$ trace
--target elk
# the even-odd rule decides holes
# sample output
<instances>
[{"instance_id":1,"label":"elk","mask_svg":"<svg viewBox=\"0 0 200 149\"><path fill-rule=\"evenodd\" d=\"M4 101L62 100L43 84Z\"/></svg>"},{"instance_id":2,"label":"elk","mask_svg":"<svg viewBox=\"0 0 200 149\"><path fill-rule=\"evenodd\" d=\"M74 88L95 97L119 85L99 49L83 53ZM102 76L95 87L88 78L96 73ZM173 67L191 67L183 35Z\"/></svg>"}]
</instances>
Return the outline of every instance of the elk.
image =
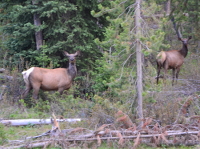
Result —
<instances>
[{"instance_id":1,"label":"elk","mask_svg":"<svg viewBox=\"0 0 200 149\"><path fill-rule=\"evenodd\" d=\"M157 68L157 84L158 84L160 72L161 69L164 68L164 75L166 74L168 69L172 69L172 78L173 76L172 83L172 87L174 84L174 79L176 76L176 84L177 82L178 77L180 70L180 69L184 61L184 59L187 55L188 51L188 46L187 48L188 42L192 37L190 36L186 39L184 39L180 37L177 38L182 42L182 48L180 50L176 50L162 51L158 54L156 58ZM164 77L165 79L165 76Z\"/></svg>"},{"instance_id":2,"label":"elk","mask_svg":"<svg viewBox=\"0 0 200 149\"><path fill-rule=\"evenodd\" d=\"M68 52L64 51L64 53L69 59L69 67L67 68L45 69L47 68L31 67L31 68L27 70L22 72L23 78L26 85L26 88L22 95L22 99L24 99L24 97L26 97L29 92L29 91L33 89L33 93L32 95L34 99L37 99L38 95L40 89L46 91L56 91L56 90L61 94L62 94L64 90L68 90L71 87L73 79L74 79L77 73L76 62L76 61L75 57L79 55L81 53L78 51L73 54L69 54Z\"/></svg>"}]
</instances>

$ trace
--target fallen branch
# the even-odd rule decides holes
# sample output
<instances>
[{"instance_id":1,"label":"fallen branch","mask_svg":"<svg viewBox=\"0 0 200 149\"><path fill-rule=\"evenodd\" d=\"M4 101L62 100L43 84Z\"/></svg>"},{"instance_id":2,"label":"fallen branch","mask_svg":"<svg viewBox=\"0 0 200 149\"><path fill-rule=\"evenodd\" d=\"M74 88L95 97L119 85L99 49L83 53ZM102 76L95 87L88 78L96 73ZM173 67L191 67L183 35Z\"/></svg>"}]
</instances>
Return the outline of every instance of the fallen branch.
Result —
<instances>
[{"instance_id":1,"label":"fallen branch","mask_svg":"<svg viewBox=\"0 0 200 149\"><path fill-rule=\"evenodd\" d=\"M36 125L41 124L39 125L44 124L51 124L51 119L18 119L16 120L4 120L0 121L0 123L5 124L3 125L15 126L19 126L32 125ZM78 118L76 119L57 119L58 122L75 122L82 121L82 119Z\"/></svg>"},{"instance_id":2,"label":"fallen branch","mask_svg":"<svg viewBox=\"0 0 200 149\"><path fill-rule=\"evenodd\" d=\"M124 131L110 131L109 134L105 131L101 131L97 133L99 134L90 133L83 135L82 134L78 135L68 135L67 134L66 139L54 139L57 141L61 140L68 141L92 141L99 140L94 136L98 135L103 137L101 137L101 140L106 140L108 139L113 140L117 140L121 138L122 137L113 137L112 134L120 133L123 134L122 138L125 139L135 139L137 138L139 133L137 134L132 135L128 134L124 135ZM166 131L166 133L165 137L168 136L168 137L171 136L190 135L198 135L200 132L200 131L181 132L175 132L171 133ZM140 134L140 138L148 138L157 137L161 135L162 134ZM49 135L50 133L50 131L47 132L40 135L39 136ZM28 137L25 139L38 138L38 136L37 136L33 136L35 137ZM19 140L17 141L21 143L24 140ZM104 135L107 135L105 138ZM14 141L16 142L16 140L14 140ZM130 136L125 136L128 135ZM12 141L8 141L11 142L12 142ZM47 141L46 139L45 141Z\"/></svg>"},{"instance_id":3,"label":"fallen branch","mask_svg":"<svg viewBox=\"0 0 200 149\"><path fill-rule=\"evenodd\" d=\"M61 130L58 122L64 122L69 119L56 119L55 115L53 114L54 119L39 120L43 124L47 124L47 120L53 125L52 129L40 135L31 137L27 137L23 140L18 140L8 141L7 146L0 146L0 148L10 149L21 148L28 148L41 147L45 148L49 145L59 146L69 148L72 146L76 146L82 144L89 144L94 141L97 147L101 145L103 140L104 141L118 140L118 146L123 147L127 140L134 140L133 148L136 148L140 143L144 143L151 146L156 147L164 144L168 146L173 145L193 145L200 144L200 133L199 116L193 117L193 123L187 124L182 124L168 125L163 127L157 123L149 124L153 122L151 118L144 119L144 123L143 127L136 127L136 124L130 123L132 125L127 125L129 121L117 121L126 126L124 127L119 126L118 131L114 125L115 124L104 124L95 130L89 130L86 128L79 127L70 129L65 129ZM124 117L120 115L117 119L118 120ZM38 140L39 137L43 137L42 139ZM30 119L28 122L30 125ZM10 121L8 124L12 124ZM122 129L126 127L128 129ZM11 147L6 147L9 145ZM20 120L13 120L16 121Z\"/></svg>"},{"instance_id":4,"label":"fallen branch","mask_svg":"<svg viewBox=\"0 0 200 149\"><path fill-rule=\"evenodd\" d=\"M100 137L102 134L106 134L105 133L103 130L102 132L100 131L97 136L99 137L95 137L92 136L87 134L80 137L76 136L67 136L67 138L55 139L49 138L51 139L45 139L41 141L29 143L30 144L26 144L26 141L24 141L25 145L16 145L12 145L12 147L3 147L4 149L8 149L23 148L23 147L27 148L40 147L47 146L53 142L57 141L58 142L68 142L85 141L96 141L111 140L119 140L123 138L124 139L129 140L138 139L140 138L141 143L145 143L149 144L150 142L150 138L154 137L158 137L162 134L143 135L139 135L139 134L132 136L126 136L114 137L110 136L106 137ZM189 146L194 145L200 144L200 141L187 140L187 142L178 142L174 143L173 140L168 140L167 143L165 139L162 143L162 144L171 145L179 145L181 144ZM183 132L171 133L165 134L165 137L173 136L188 135L195 134L196 136L199 132L200 133L199 131L193 131L189 132ZM18 143L22 144L23 142L20 140L14 142L16 143L16 144ZM148 141L143 138L149 138L149 141ZM92 137L94 138L86 138L88 137ZM13 142L10 144L14 144L15 143ZM1 145L0 147L1 149ZM116 134L116 131L115 132Z\"/></svg>"},{"instance_id":5,"label":"fallen branch","mask_svg":"<svg viewBox=\"0 0 200 149\"><path fill-rule=\"evenodd\" d=\"M33 143L22 145L15 146L9 147L3 147L3 149L14 149L25 148L29 148L42 147L47 146L52 142L50 141L45 141L43 142Z\"/></svg>"},{"instance_id":6,"label":"fallen branch","mask_svg":"<svg viewBox=\"0 0 200 149\"><path fill-rule=\"evenodd\" d=\"M85 140L89 141L93 141L98 139L96 138L86 138L89 137L93 137L93 136L91 133L90 135L88 134L84 135L80 136L82 137L76 137L78 136L72 137L68 136L69 138L70 139L65 139L65 141L87 141ZM169 133L165 136L171 136L186 135L192 134L196 135L200 132L198 131L192 131L190 132L181 132L173 133ZM159 136L162 134L153 134L149 135L149 134L147 135L140 135L140 138L150 138L154 136ZM108 139L113 140L120 139L120 137L113 137L109 136L107 137L101 137L102 140L106 140ZM137 137L137 135L133 135L135 136L122 136L124 140L125 139L136 139ZM98 135L102 135L106 134L105 131L101 131L103 132L99 132ZM115 132L117 131L113 132L113 133L117 133ZM112 134L112 131L111 132Z\"/></svg>"},{"instance_id":7,"label":"fallen branch","mask_svg":"<svg viewBox=\"0 0 200 149\"><path fill-rule=\"evenodd\" d=\"M0 68L0 73L4 73L5 71L5 69L4 68Z\"/></svg>"}]
</instances>

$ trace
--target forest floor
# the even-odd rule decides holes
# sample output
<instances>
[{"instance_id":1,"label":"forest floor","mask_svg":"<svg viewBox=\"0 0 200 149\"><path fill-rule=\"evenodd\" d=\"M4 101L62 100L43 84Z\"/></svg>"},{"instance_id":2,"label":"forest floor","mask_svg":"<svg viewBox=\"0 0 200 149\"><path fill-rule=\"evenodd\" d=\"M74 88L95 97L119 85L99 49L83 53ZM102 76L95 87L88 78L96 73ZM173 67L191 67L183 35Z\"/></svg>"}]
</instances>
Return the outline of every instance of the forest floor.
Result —
<instances>
[{"instance_id":1,"label":"forest floor","mask_svg":"<svg viewBox=\"0 0 200 149\"><path fill-rule=\"evenodd\" d=\"M95 109L91 112L89 116L81 122L71 123L64 122L57 124L54 120L51 125L37 125L31 124L24 126L18 126L4 125L0 124L0 148L10 149L19 148L59 148L109 148L150 148L163 148L200 149L200 69L197 62L195 64L188 63L191 59L189 57L179 77L177 84L171 87L171 71L168 72L168 77L166 85L163 85L163 81L161 78L159 86L155 84L156 80L152 77L152 85L153 90L147 91L148 94L144 97L144 112L145 118L141 120L139 119L135 120L133 116L129 115L127 111L118 111L115 115L111 115L112 119L111 123L101 120L105 112L105 117L107 111L95 111L102 106L97 104ZM4 85L1 90L0 107L0 122L5 119L44 118L51 117L52 112L45 112L49 110L50 101L41 101L33 108L26 108L24 101L16 98L20 94L13 94L11 99L9 94L13 93L19 93L22 89L19 87L21 82L17 80L8 85L11 89L10 93L4 94ZM59 102L58 106L54 103L54 110L60 110L59 108L63 107L67 109L68 115L73 115L73 111L82 104L88 104L87 108L91 107L92 102L83 100L79 104L79 101L73 100L68 103L59 101L56 96L51 96L57 100L50 102ZM91 113L93 112L96 112L94 116ZM84 111L81 115L85 115ZM109 119L111 118L106 117L104 118Z\"/></svg>"}]
</instances>

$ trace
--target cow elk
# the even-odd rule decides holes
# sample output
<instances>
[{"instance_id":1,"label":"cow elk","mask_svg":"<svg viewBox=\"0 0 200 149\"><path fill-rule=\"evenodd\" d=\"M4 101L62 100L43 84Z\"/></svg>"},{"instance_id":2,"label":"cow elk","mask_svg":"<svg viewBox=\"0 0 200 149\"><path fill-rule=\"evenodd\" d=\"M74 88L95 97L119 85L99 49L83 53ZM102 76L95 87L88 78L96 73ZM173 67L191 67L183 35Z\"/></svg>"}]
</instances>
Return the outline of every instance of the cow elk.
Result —
<instances>
[{"instance_id":1,"label":"cow elk","mask_svg":"<svg viewBox=\"0 0 200 149\"><path fill-rule=\"evenodd\" d=\"M177 81L180 70L181 67L184 61L184 59L187 55L188 51L188 46L187 48L188 42L192 37L190 35L187 39L183 39L179 37L178 39L181 41L182 41L182 48L180 50L176 50L162 51L158 54L156 58L157 68L157 83L158 85L160 75L160 71L163 67L164 69L164 79L168 69L172 69L172 77L173 77L172 81L172 85L174 85L174 79L176 76L176 83Z\"/></svg>"},{"instance_id":2,"label":"cow elk","mask_svg":"<svg viewBox=\"0 0 200 149\"><path fill-rule=\"evenodd\" d=\"M64 52L64 53L69 59L69 67L67 68L45 69L47 68L31 67L31 68L27 70L22 72L24 81L26 85L26 88L22 95L22 98L26 97L29 92L29 91L33 89L33 98L36 99L37 99L38 95L40 89L46 91L57 91L61 94L62 94L64 90L68 90L71 87L73 79L74 79L77 73L76 62L76 61L75 57L79 55L80 52L78 50L77 52L73 54L69 54L68 52Z\"/></svg>"}]
</instances>

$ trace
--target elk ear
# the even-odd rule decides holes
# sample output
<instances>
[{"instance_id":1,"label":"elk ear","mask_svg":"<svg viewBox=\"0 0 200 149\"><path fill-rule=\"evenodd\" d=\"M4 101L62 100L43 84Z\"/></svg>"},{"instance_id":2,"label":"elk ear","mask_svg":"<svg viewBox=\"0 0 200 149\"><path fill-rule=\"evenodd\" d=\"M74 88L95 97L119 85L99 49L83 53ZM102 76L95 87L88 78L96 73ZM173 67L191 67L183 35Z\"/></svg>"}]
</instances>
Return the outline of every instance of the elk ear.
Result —
<instances>
[{"instance_id":1,"label":"elk ear","mask_svg":"<svg viewBox=\"0 0 200 149\"><path fill-rule=\"evenodd\" d=\"M67 56L69 56L69 53L65 51L64 50L64 54Z\"/></svg>"},{"instance_id":2,"label":"elk ear","mask_svg":"<svg viewBox=\"0 0 200 149\"><path fill-rule=\"evenodd\" d=\"M189 35L188 40L193 38L191 37L193 36L190 36Z\"/></svg>"},{"instance_id":3,"label":"elk ear","mask_svg":"<svg viewBox=\"0 0 200 149\"><path fill-rule=\"evenodd\" d=\"M179 37L178 36L178 40L182 41L183 40Z\"/></svg>"},{"instance_id":4,"label":"elk ear","mask_svg":"<svg viewBox=\"0 0 200 149\"><path fill-rule=\"evenodd\" d=\"M75 56L80 56L80 51L77 51L75 54Z\"/></svg>"}]
</instances>

